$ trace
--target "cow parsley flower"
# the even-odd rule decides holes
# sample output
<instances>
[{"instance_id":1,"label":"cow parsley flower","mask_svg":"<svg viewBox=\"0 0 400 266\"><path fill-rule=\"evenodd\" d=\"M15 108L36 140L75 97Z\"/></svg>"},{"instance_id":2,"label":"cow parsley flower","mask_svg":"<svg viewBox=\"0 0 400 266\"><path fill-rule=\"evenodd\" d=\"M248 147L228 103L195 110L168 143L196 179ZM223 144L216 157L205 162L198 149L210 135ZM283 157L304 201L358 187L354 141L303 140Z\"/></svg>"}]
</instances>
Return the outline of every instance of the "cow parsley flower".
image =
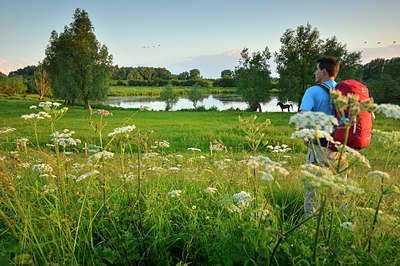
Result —
<instances>
[{"instance_id":1,"label":"cow parsley flower","mask_svg":"<svg viewBox=\"0 0 400 266\"><path fill-rule=\"evenodd\" d=\"M201 149L196 148L192 147L190 147L186 150L195 151L201 152Z\"/></svg>"},{"instance_id":2,"label":"cow parsley flower","mask_svg":"<svg viewBox=\"0 0 400 266\"><path fill-rule=\"evenodd\" d=\"M340 224L341 227L349 231L354 231L354 227L353 223L349 222L342 222L344 223Z\"/></svg>"},{"instance_id":3,"label":"cow parsley flower","mask_svg":"<svg viewBox=\"0 0 400 266\"><path fill-rule=\"evenodd\" d=\"M88 158L88 163L98 162L100 160L107 160L113 158L114 154L111 152L105 151L101 151L103 152L99 152L93 155Z\"/></svg>"},{"instance_id":4,"label":"cow parsley flower","mask_svg":"<svg viewBox=\"0 0 400 266\"><path fill-rule=\"evenodd\" d=\"M376 111L378 113L383 113L386 117L398 119L400 118L400 106L391 104L379 104Z\"/></svg>"},{"instance_id":5,"label":"cow parsley flower","mask_svg":"<svg viewBox=\"0 0 400 266\"><path fill-rule=\"evenodd\" d=\"M136 127L135 125L130 125L128 126L127 126L119 128L115 128L113 132L109 133L108 136L110 137L121 134L126 134L133 131Z\"/></svg>"},{"instance_id":6,"label":"cow parsley flower","mask_svg":"<svg viewBox=\"0 0 400 266\"><path fill-rule=\"evenodd\" d=\"M173 198L175 197L179 197L182 192L181 190L173 190L169 192L168 191L168 195Z\"/></svg>"},{"instance_id":7,"label":"cow parsley flower","mask_svg":"<svg viewBox=\"0 0 400 266\"><path fill-rule=\"evenodd\" d=\"M249 206L251 199L251 198L250 194L244 191L241 191L241 192L234 194L233 197L237 202L238 206L244 207Z\"/></svg>"},{"instance_id":8,"label":"cow parsley flower","mask_svg":"<svg viewBox=\"0 0 400 266\"><path fill-rule=\"evenodd\" d=\"M374 171L372 171L368 173L369 175L379 178L389 179L390 177L390 175L388 173L376 170Z\"/></svg>"},{"instance_id":9,"label":"cow parsley flower","mask_svg":"<svg viewBox=\"0 0 400 266\"><path fill-rule=\"evenodd\" d=\"M73 131L71 131L67 129L64 129L62 133L61 133L57 131L51 134L51 137L53 137L51 140L59 145L64 147L69 146L77 146L78 143L81 143L81 141L82 140L70 138L76 133Z\"/></svg>"},{"instance_id":10,"label":"cow parsley flower","mask_svg":"<svg viewBox=\"0 0 400 266\"><path fill-rule=\"evenodd\" d=\"M6 134L11 133L17 130L15 129L17 128L3 127L1 128L0 129L0 134Z\"/></svg>"},{"instance_id":11,"label":"cow parsley flower","mask_svg":"<svg viewBox=\"0 0 400 266\"><path fill-rule=\"evenodd\" d=\"M330 133L333 131L335 125L339 125L337 120L334 116L328 115L322 112L312 112L308 111L310 112L305 112L299 113L295 115L290 118L290 123L294 123L298 128L312 128L315 130L321 130Z\"/></svg>"},{"instance_id":12,"label":"cow parsley flower","mask_svg":"<svg viewBox=\"0 0 400 266\"><path fill-rule=\"evenodd\" d=\"M211 187L207 187L204 191L204 192L209 194L213 194L217 193L218 189L217 191L217 188Z\"/></svg>"},{"instance_id":13,"label":"cow parsley flower","mask_svg":"<svg viewBox=\"0 0 400 266\"><path fill-rule=\"evenodd\" d=\"M77 183L80 182L85 179L92 176L98 175L100 172L98 170L94 170L83 174L79 176L76 180Z\"/></svg>"},{"instance_id":14,"label":"cow parsley flower","mask_svg":"<svg viewBox=\"0 0 400 266\"><path fill-rule=\"evenodd\" d=\"M311 141L315 139L322 138L324 138L328 140L329 141L334 141L332 136L328 132L321 130L310 129L306 128L303 128L299 130L292 133L291 138L301 138L305 141Z\"/></svg>"},{"instance_id":15,"label":"cow parsley flower","mask_svg":"<svg viewBox=\"0 0 400 266\"><path fill-rule=\"evenodd\" d=\"M161 140L163 141L155 141L153 145L152 144L152 148L156 149L156 148L160 147L161 148L169 148L170 146L169 142L165 140Z\"/></svg>"}]
</instances>

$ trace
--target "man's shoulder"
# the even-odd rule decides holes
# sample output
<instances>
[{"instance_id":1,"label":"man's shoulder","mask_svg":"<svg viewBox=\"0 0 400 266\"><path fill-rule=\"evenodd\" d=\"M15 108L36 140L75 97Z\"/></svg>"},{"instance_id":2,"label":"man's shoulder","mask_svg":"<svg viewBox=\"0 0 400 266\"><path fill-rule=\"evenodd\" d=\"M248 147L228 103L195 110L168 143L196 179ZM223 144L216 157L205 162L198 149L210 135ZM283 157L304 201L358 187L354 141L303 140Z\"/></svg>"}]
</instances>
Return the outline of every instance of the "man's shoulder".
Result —
<instances>
[{"instance_id":1,"label":"man's shoulder","mask_svg":"<svg viewBox=\"0 0 400 266\"><path fill-rule=\"evenodd\" d=\"M306 91L306 92L313 93L321 90L323 88L317 84L316 85L310 86Z\"/></svg>"}]
</instances>

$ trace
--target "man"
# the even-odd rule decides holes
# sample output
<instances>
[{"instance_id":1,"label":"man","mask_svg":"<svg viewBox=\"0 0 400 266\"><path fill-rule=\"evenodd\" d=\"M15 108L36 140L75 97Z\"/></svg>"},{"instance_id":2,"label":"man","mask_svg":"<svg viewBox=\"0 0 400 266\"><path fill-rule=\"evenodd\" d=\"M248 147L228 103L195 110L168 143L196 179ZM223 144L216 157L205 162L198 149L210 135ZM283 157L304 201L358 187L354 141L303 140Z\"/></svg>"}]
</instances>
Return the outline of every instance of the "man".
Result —
<instances>
[{"instance_id":1,"label":"man","mask_svg":"<svg viewBox=\"0 0 400 266\"><path fill-rule=\"evenodd\" d=\"M328 115L335 116L335 109L332 101L331 101L329 92L325 89L318 85L314 85L306 90L299 108L301 112L311 111L316 112L322 112ZM323 83L328 87L332 89L336 86L335 78L339 71L340 64L338 58L331 56L325 56L320 58L316 61L315 80L318 83ZM322 166L328 166L338 158L338 153L331 150L327 147L327 143L325 139L320 139L321 147L317 146L317 142L313 143L307 143L308 147L306 162L306 164L312 164ZM310 214L315 206L314 200L315 196L314 190L310 184L306 181L305 186L305 192L304 207L305 215Z\"/></svg>"}]
</instances>

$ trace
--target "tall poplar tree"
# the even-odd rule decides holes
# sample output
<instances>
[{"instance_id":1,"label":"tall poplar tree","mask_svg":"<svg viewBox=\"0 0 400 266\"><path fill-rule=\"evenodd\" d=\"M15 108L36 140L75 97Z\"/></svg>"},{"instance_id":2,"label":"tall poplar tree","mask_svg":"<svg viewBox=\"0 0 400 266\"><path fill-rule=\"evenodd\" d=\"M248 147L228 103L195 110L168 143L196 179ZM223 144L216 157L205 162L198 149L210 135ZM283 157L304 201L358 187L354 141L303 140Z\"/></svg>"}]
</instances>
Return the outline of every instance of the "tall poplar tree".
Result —
<instances>
[{"instance_id":1,"label":"tall poplar tree","mask_svg":"<svg viewBox=\"0 0 400 266\"><path fill-rule=\"evenodd\" d=\"M75 11L73 21L69 26L65 26L64 31L59 34L54 31L51 33L50 42L45 52L46 56L44 62L52 85L54 96L65 99L68 103L73 105L77 99L81 99L87 109L90 100L101 100L106 98L112 69L112 56L108 54L108 50L106 46L102 45L98 42L94 33L94 28L90 20L87 12L78 8Z\"/></svg>"}]
</instances>

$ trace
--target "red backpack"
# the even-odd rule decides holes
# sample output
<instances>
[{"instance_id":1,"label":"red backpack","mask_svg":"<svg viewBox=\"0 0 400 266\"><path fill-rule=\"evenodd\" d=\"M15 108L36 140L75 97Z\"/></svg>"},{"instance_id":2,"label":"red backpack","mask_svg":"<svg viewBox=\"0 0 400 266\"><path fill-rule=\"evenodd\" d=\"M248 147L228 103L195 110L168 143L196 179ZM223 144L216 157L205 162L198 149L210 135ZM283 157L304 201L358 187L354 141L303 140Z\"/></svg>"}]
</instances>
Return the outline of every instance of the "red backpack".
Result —
<instances>
[{"instance_id":1,"label":"red backpack","mask_svg":"<svg viewBox=\"0 0 400 266\"><path fill-rule=\"evenodd\" d=\"M354 149L361 149L369 145L372 137L372 114L366 111L358 113L357 121L356 125L350 128L346 145ZM345 96L350 93L351 94L355 94L359 96L359 101L360 103L367 100L369 97L369 92L367 87L361 83L355 80L345 80L340 82L336 85L335 89L341 92ZM336 128L333 135L334 140L343 143L345 138L346 129L343 123L343 118L341 118L340 114L336 109L336 117L339 122L339 124ZM322 83L318 84L325 89L330 90L330 88ZM345 111L346 119L348 116L348 108ZM336 149L333 145L329 148L336 150Z\"/></svg>"}]
</instances>

